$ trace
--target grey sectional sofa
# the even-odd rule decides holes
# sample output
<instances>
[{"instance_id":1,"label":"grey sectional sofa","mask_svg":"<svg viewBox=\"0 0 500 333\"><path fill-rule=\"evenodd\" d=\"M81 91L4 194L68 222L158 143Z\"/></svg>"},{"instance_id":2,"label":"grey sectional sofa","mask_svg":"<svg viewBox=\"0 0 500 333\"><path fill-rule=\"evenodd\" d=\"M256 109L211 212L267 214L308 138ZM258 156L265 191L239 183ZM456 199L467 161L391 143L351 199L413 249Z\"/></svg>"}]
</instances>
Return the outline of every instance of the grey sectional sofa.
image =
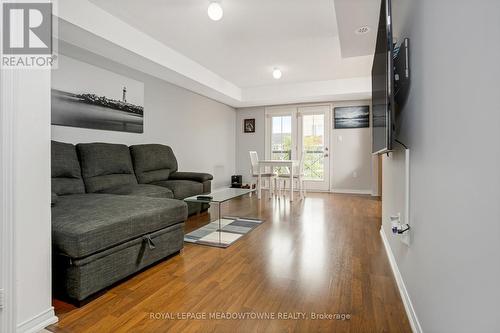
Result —
<instances>
[{"instance_id":1,"label":"grey sectional sofa","mask_svg":"<svg viewBox=\"0 0 500 333\"><path fill-rule=\"evenodd\" d=\"M184 222L189 214L208 208L194 205L188 208L182 199L188 196L209 192L212 176L208 174L178 172L176 159L170 147L161 145L141 145L129 147L122 145L99 143L75 145L52 141L52 197L53 277L55 294L78 304L93 294L146 267L181 250L183 246Z\"/></svg>"}]
</instances>

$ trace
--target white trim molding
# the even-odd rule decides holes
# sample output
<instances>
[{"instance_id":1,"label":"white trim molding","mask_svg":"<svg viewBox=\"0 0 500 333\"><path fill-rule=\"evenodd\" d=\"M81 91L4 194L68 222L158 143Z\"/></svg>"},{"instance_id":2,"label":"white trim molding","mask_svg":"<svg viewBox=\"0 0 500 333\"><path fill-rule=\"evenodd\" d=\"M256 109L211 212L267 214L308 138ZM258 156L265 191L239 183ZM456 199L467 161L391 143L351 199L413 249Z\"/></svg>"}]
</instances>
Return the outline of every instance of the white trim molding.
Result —
<instances>
[{"instance_id":1,"label":"white trim molding","mask_svg":"<svg viewBox=\"0 0 500 333\"><path fill-rule=\"evenodd\" d=\"M331 189L330 193L347 194L355 194L370 195L372 194L372 190L370 189L358 190L360 189Z\"/></svg>"},{"instance_id":2,"label":"white trim molding","mask_svg":"<svg viewBox=\"0 0 500 333\"><path fill-rule=\"evenodd\" d=\"M415 333L423 333L423 331L414 308L402 276L397 265L396 261L391 249L385 233L383 227L381 227L380 232L381 237L386 251L389 262L400 293L411 327L412 331Z\"/></svg>"},{"instance_id":3,"label":"white trim molding","mask_svg":"<svg viewBox=\"0 0 500 333\"><path fill-rule=\"evenodd\" d=\"M43 329L48 326L57 323L58 319L55 315L53 306L43 312L18 325L17 328L17 332L21 333L37 333Z\"/></svg>"},{"instance_id":4,"label":"white trim molding","mask_svg":"<svg viewBox=\"0 0 500 333\"><path fill-rule=\"evenodd\" d=\"M12 71L2 69L0 64L0 289L3 289L3 305L0 311L0 332L14 332L16 320L15 314L14 291L14 263L13 238L14 234L13 211L13 162L13 98L12 89L14 82L14 76ZM3 12L0 8L0 27L3 23ZM2 41L3 36L0 36L0 44Z\"/></svg>"},{"instance_id":5,"label":"white trim molding","mask_svg":"<svg viewBox=\"0 0 500 333\"><path fill-rule=\"evenodd\" d=\"M0 288L3 289L3 307L0 311L0 332L14 332L16 320L15 307L15 292L14 245L13 241L14 237L13 196L14 192L13 183L14 166L13 165L13 146L14 98L12 92L14 84L14 74L12 70L6 70L0 69L0 159L0 251Z\"/></svg>"},{"instance_id":6,"label":"white trim molding","mask_svg":"<svg viewBox=\"0 0 500 333\"><path fill-rule=\"evenodd\" d=\"M0 77L0 288L4 290L3 307L0 311L0 332L36 332L57 321L51 302L50 221L49 192L47 191L46 205L40 204L48 213L43 220L45 224L46 238L34 231L32 237L45 243L35 249L30 246L24 251L15 251L20 239L26 239L20 236L22 228L29 229L29 225L26 221L38 224L42 221L36 221L28 214L22 213L31 211L24 208L29 200L22 196L26 189L34 193L28 185L30 180L20 184L18 175L24 175L19 166L28 165L28 169L33 164L21 163L29 160L41 164L45 160L20 158L32 153L19 148L25 148L32 143L24 134L19 132L19 123L30 122L24 128L28 132L33 132L33 125L42 118L30 117L33 115L40 116L36 113L30 113L37 101L50 101L50 72L39 70L15 70L1 68ZM39 126L46 131L42 133L47 140L42 143L50 148L50 104L46 103L41 111L45 112L46 120ZM29 260L39 253L43 253L40 257L47 263L38 265L46 276L39 275L40 270L31 270L32 266ZM46 190L50 189L50 152L45 161L45 180ZM45 290L31 282L43 280ZM35 305L31 310L25 311L28 304ZM41 295L34 295L32 291L41 291ZM44 90L37 91L39 82ZM33 317L31 311L35 312L43 311ZM30 98L25 98L26 91L30 92ZM38 132L35 141L41 137ZM36 171L43 170L37 165ZM14 153L21 149L22 154Z\"/></svg>"}]
</instances>

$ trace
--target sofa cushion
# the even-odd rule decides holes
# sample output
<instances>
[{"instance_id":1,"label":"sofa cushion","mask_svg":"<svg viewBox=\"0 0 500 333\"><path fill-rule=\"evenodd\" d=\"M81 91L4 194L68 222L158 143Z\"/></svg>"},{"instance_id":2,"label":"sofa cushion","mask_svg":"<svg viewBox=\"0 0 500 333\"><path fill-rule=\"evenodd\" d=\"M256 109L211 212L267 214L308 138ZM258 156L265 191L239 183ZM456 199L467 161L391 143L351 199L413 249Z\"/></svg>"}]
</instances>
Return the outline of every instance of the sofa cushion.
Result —
<instances>
[{"instance_id":1,"label":"sofa cushion","mask_svg":"<svg viewBox=\"0 0 500 333\"><path fill-rule=\"evenodd\" d=\"M212 175L207 173L191 172L176 172L171 174L170 173L169 179L172 180L189 180L196 181L202 183L206 181L214 180Z\"/></svg>"},{"instance_id":2,"label":"sofa cushion","mask_svg":"<svg viewBox=\"0 0 500 333\"><path fill-rule=\"evenodd\" d=\"M119 186L137 184L128 147L126 145L102 143L89 143L85 144L78 144L77 149L79 154L84 182L87 192L91 193L100 192L106 192L107 189L115 188Z\"/></svg>"},{"instance_id":3,"label":"sofa cushion","mask_svg":"<svg viewBox=\"0 0 500 333\"><path fill-rule=\"evenodd\" d=\"M106 193L112 194L123 195L129 195L149 197L158 198L170 198L170 199L174 198L173 192L169 189L165 187L153 185L145 184L137 184L133 185L126 185L120 186L106 190Z\"/></svg>"},{"instance_id":4,"label":"sofa cushion","mask_svg":"<svg viewBox=\"0 0 500 333\"><path fill-rule=\"evenodd\" d=\"M174 198L178 199L182 199L203 193L203 184L198 182L187 180L167 180L165 181L155 182L154 185L164 186L172 191L174 195Z\"/></svg>"},{"instance_id":5,"label":"sofa cushion","mask_svg":"<svg viewBox=\"0 0 500 333\"><path fill-rule=\"evenodd\" d=\"M187 207L185 203L179 200L159 198L150 198L138 196L115 195L109 194L77 194L75 195L60 196L57 205L52 208L52 236L55 252L75 258L81 258L167 227L185 221L187 217Z\"/></svg>"},{"instance_id":6,"label":"sofa cushion","mask_svg":"<svg viewBox=\"0 0 500 333\"><path fill-rule=\"evenodd\" d=\"M75 146L71 144L53 141L51 143L51 167L52 189L54 193L59 195L70 194L76 194L85 193L85 187L83 181L79 162Z\"/></svg>"},{"instance_id":7,"label":"sofa cushion","mask_svg":"<svg viewBox=\"0 0 500 333\"><path fill-rule=\"evenodd\" d=\"M134 145L130 147L131 154L137 179L139 183L151 183L168 179L170 174L176 172L178 168L178 164L172 149L168 146L157 144L145 144L143 145Z\"/></svg>"}]
</instances>

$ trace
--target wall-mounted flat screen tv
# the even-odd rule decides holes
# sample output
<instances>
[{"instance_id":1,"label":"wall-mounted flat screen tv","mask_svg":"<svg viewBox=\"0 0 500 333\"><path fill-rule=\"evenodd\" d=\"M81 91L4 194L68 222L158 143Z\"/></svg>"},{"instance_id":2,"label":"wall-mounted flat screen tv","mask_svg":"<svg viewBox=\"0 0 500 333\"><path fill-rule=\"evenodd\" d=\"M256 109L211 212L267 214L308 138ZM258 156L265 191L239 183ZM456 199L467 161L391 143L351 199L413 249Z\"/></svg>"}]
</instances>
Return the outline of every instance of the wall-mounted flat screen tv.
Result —
<instances>
[{"instance_id":1,"label":"wall-mounted flat screen tv","mask_svg":"<svg viewBox=\"0 0 500 333\"><path fill-rule=\"evenodd\" d=\"M387 152L392 150L393 142L394 102L393 83L393 44L391 20L391 4L390 0L382 0L381 4L379 22L374 59L372 69L372 153L379 154Z\"/></svg>"}]
</instances>

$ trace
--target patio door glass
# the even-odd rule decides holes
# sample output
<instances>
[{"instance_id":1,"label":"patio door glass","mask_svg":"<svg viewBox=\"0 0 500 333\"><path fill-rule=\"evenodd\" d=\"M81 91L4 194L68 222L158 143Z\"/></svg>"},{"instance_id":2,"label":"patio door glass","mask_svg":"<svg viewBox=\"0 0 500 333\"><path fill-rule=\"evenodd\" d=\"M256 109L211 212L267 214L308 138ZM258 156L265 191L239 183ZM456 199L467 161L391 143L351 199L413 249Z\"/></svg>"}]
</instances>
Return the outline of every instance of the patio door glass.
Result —
<instances>
[{"instance_id":1,"label":"patio door glass","mask_svg":"<svg viewBox=\"0 0 500 333\"><path fill-rule=\"evenodd\" d=\"M299 125L298 123L299 146L298 159L304 152L304 162L303 171L306 182L306 188L314 190L329 190L329 134L328 130L329 118L329 112L330 108L326 106L299 107Z\"/></svg>"},{"instance_id":2,"label":"patio door glass","mask_svg":"<svg viewBox=\"0 0 500 333\"><path fill-rule=\"evenodd\" d=\"M271 159L282 160L290 160L292 155L292 115L277 115L275 116L271 116ZM274 170L280 173L284 173L288 172L283 168L278 169L280 170Z\"/></svg>"}]
</instances>

